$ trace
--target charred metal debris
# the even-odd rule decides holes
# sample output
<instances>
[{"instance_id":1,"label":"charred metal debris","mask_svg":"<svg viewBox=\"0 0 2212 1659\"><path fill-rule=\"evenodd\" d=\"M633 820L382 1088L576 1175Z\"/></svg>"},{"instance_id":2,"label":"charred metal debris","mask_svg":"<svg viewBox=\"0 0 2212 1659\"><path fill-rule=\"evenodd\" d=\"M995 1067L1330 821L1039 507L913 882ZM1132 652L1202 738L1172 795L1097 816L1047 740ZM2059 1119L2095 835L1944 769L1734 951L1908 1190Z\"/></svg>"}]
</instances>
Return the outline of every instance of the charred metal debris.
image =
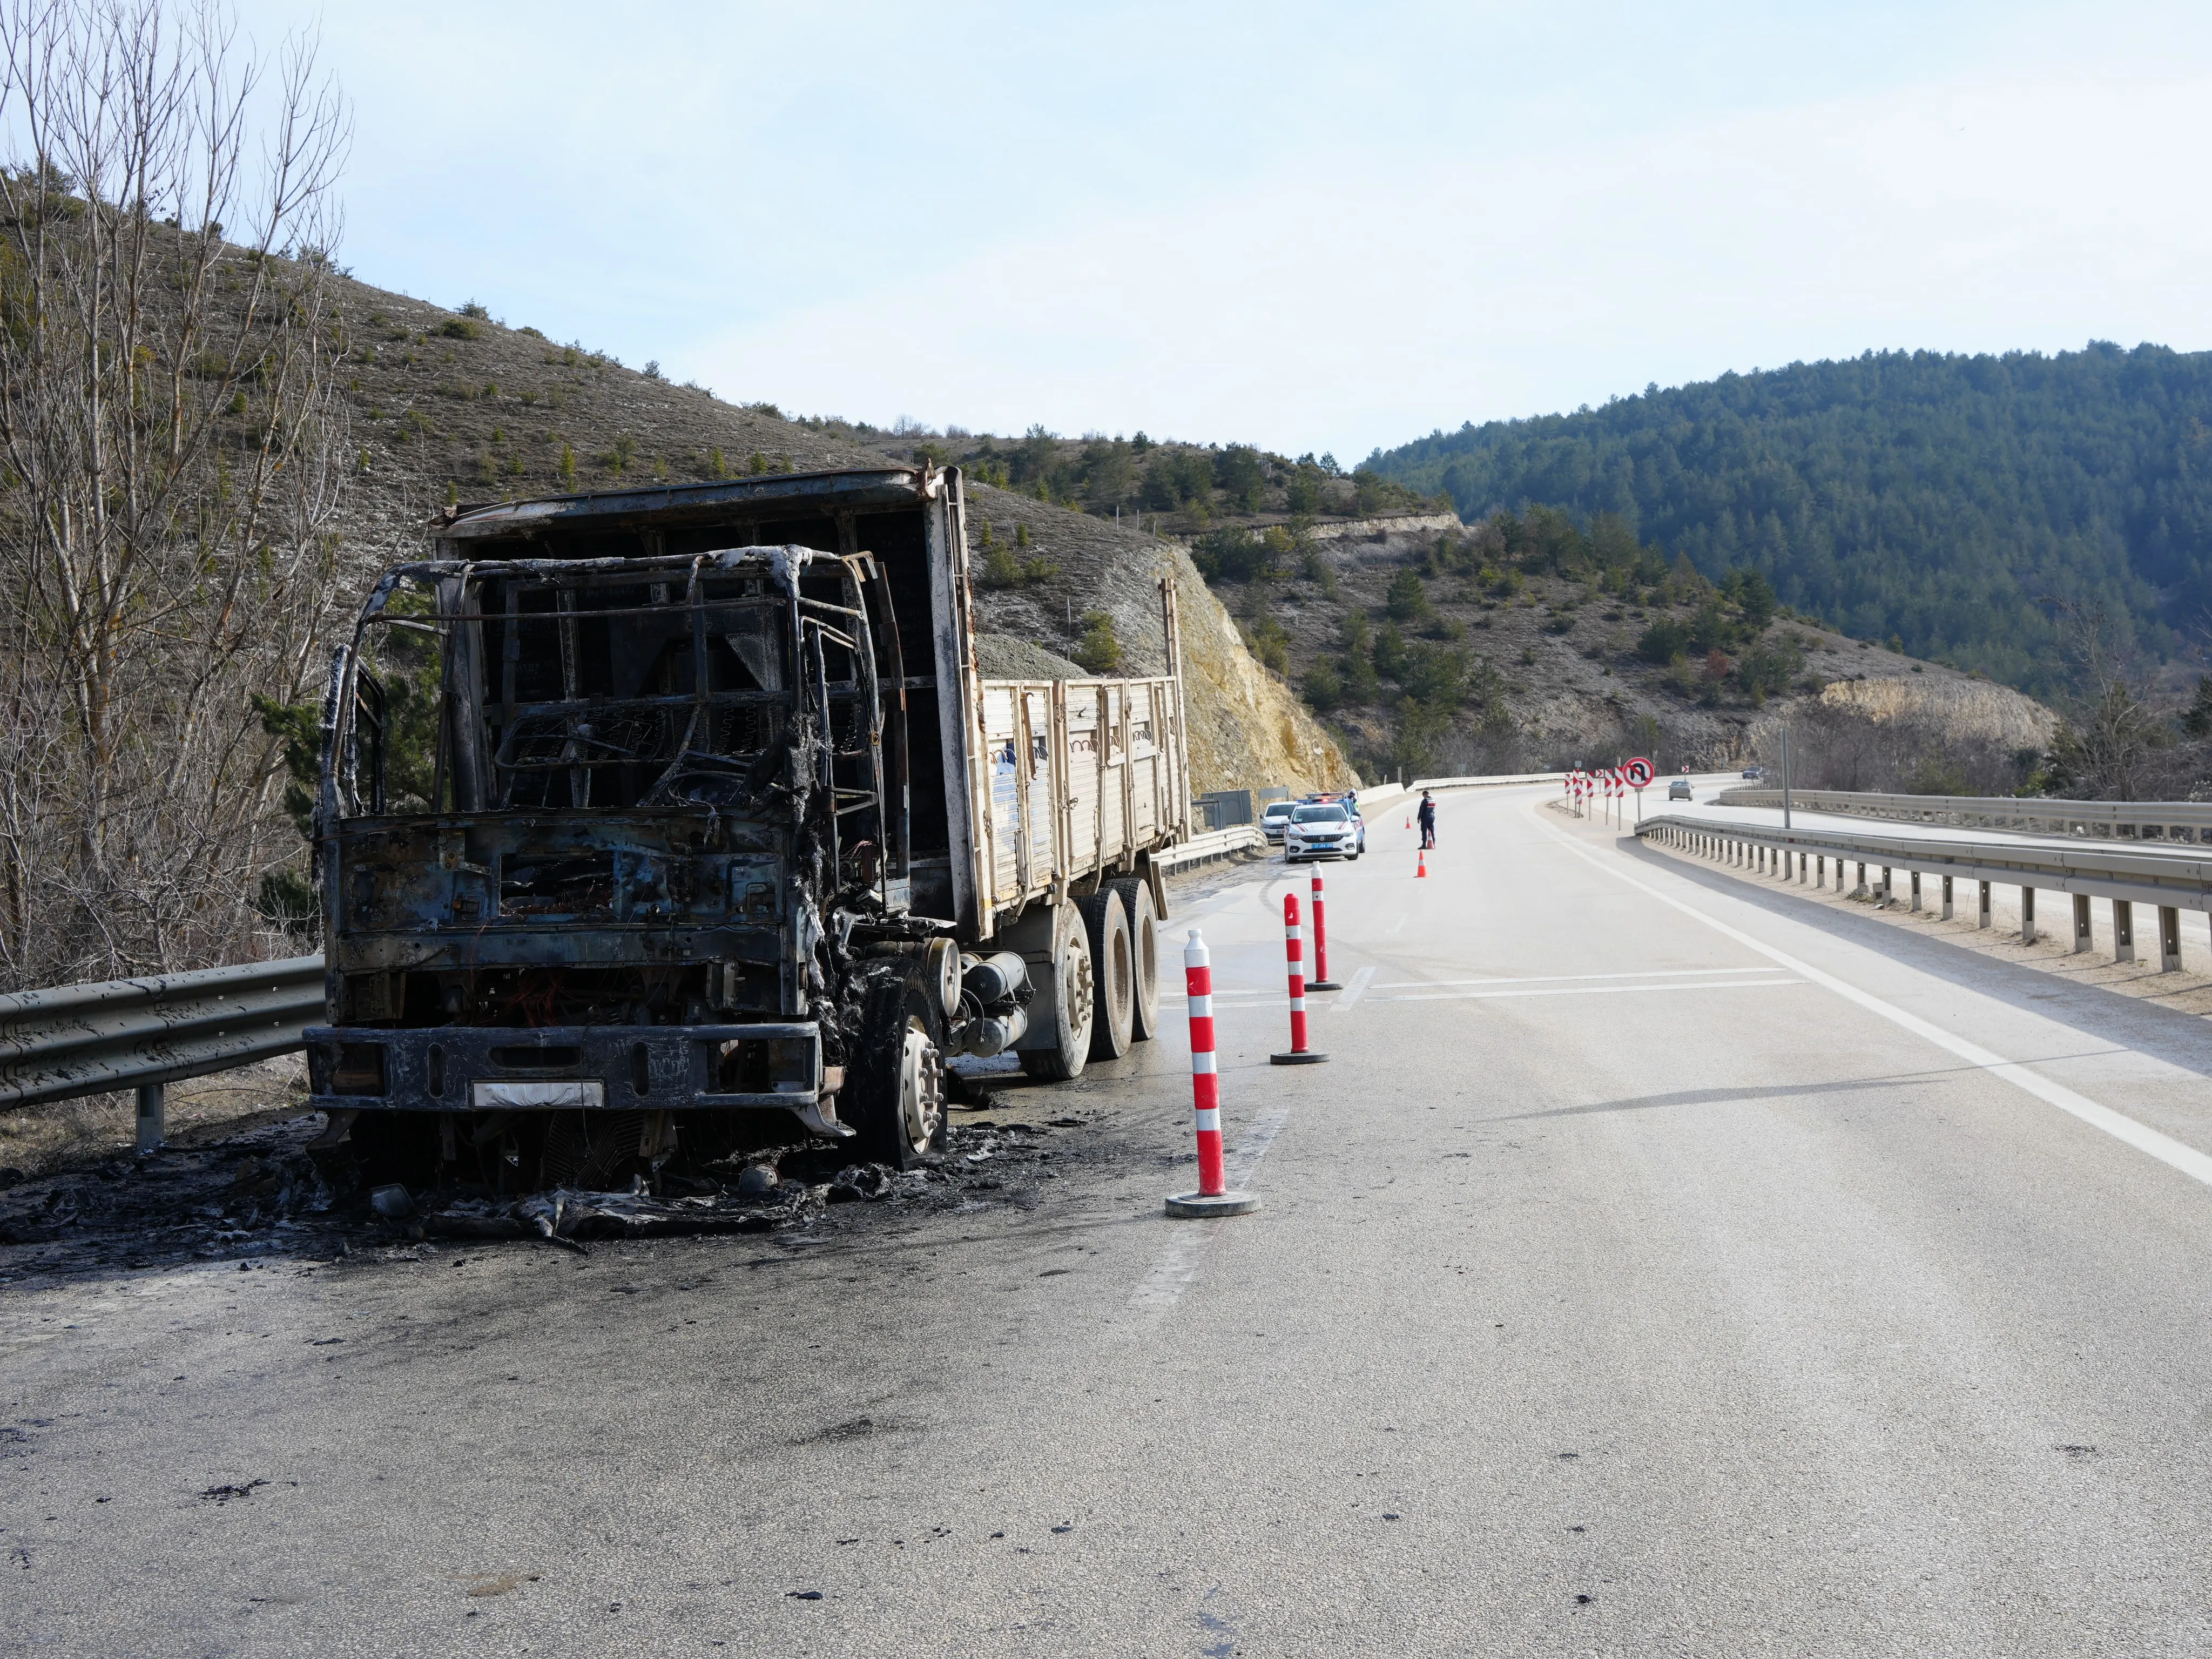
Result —
<instances>
[{"instance_id":1,"label":"charred metal debris","mask_svg":"<svg viewBox=\"0 0 2212 1659\"><path fill-rule=\"evenodd\" d=\"M927 1211L985 1201L1028 1205L1055 1170L1052 1129L1079 1127L1072 1117L1036 1127L981 1120L950 1128L944 1150L908 1170L846 1159L839 1147L816 1140L756 1149L702 1166L663 1167L655 1191L557 1184L544 1191L501 1198L477 1185L415 1191L365 1173L353 1148L310 1150L324 1122L311 1115L253 1127L218 1140L26 1180L0 1170L0 1283L33 1274L142 1269L196 1261L327 1260L433 1239L550 1242L574 1249L596 1240L724 1233L774 1234L836 1228L860 1206Z\"/></svg>"}]
</instances>

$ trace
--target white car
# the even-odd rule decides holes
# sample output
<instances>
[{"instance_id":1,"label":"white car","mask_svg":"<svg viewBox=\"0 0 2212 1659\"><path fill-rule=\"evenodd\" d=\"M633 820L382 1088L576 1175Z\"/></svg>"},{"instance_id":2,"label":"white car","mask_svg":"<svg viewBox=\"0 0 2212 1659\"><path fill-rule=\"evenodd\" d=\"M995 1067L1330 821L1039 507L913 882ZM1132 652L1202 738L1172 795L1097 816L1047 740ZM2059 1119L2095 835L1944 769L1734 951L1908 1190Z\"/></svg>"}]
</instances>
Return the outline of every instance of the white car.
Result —
<instances>
[{"instance_id":1,"label":"white car","mask_svg":"<svg viewBox=\"0 0 2212 1659\"><path fill-rule=\"evenodd\" d=\"M1297 803L1285 799L1267 803L1260 817L1260 827L1264 836L1270 842L1280 843L1284 839L1285 828Z\"/></svg>"},{"instance_id":2,"label":"white car","mask_svg":"<svg viewBox=\"0 0 2212 1659\"><path fill-rule=\"evenodd\" d=\"M1364 850L1364 823L1338 803L1299 805L1290 815L1284 836L1285 862L1299 862L1321 858L1357 859Z\"/></svg>"}]
</instances>

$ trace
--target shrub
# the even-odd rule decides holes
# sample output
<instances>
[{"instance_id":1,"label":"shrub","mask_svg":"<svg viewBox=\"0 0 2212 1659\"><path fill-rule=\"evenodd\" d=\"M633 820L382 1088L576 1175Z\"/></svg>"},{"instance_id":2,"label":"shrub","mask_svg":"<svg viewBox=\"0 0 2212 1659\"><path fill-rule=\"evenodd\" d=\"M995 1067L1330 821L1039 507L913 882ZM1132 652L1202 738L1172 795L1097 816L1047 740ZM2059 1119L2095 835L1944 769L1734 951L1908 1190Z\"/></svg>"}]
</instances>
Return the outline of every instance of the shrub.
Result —
<instances>
[{"instance_id":1,"label":"shrub","mask_svg":"<svg viewBox=\"0 0 2212 1659\"><path fill-rule=\"evenodd\" d=\"M716 447L708 452L706 465L707 476L711 479L718 480L728 476L723 451Z\"/></svg>"},{"instance_id":2,"label":"shrub","mask_svg":"<svg viewBox=\"0 0 2212 1659\"><path fill-rule=\"evenodd\" d=\"M641 371L642 377L651 381L660 382L665 380L657 360L648 360Z\"/></svg>"},{"instance_id":3,"label":"shrub","mask_svg":"<svg viewBox=\"0 0 2212 1659\"><path fill-rule=\"evenodd\" d=\"M1386 609L1391 619L1402 623L1417 621L1429 614L1431 608L1425 588L1418 573L1410 568L1400 569L1390 582L1386 600Z\"/></svg>"},{"instance_id":4,"label":"shrub","mask_svg":"<svg viewBox=\"0 0 2212 1659\"><path fill-rule=\"evenodd\" d=\"M573 489L577 480L577 465L574 453L571 446L565 440L562 445L561 453L556 469L557 477L564 485Z\"/></svg>"},{"instance_id":5,"label":"shrub","mask_svg":"<svg viewBox=\"0 0 2212 1659\"><path fill-rule=\"evenodd\" d=\"M489 320L490 314L487 307L471 299L459 308L459 316L464 319L479 320Z\"/></svg>"},{"instance_id":6,"label":"shrub","mask_svg":"<svg viewBox=\"0 0 2212 1659\"><path fill-rule=\"evenodd\" d=\"M1030 545L1031 538L1028 526L1024 523L1018 523L1016 529L1015 547L1025 549Z\"/></svg>"},{"instance_id":7,"label":"shrub","mask_svg":"<svg viewBox=\"0 0 2212 1659\"><path fill-rule=\"evenodd\" d=\"M983 586L997 589L1011 588L1022 583L1024 573L1020 564L1002 544L988 547L980 580Z\"/></svg>"},{"instance_id":8,"label":"shrub","mask_svg":"<svg viewBox=\"0 0 2212 1659\"><path fill-rule=\"evenodd\" d=\"M474 317L464 315L447 319L435 331L441 337L465 340L476 340L482 337L483 331L482 324Z\"/></svg>"},{"instance_id":9,"label":"shrub","mask_svg":"<svg viewBox=\"0 0 2212 1659\"><path fill-rule=\"evenodd\" d=\"M1093 675L1108 675L1120 669L1124 660L1122 648L1115 635L1110 614L1101 611L1088 611L1082 616L1084 632L1073 654L1075 661Z\"/></svg>"},{"instance_id":10,"label":"shrub","mask_svg":"<svg viewBox=\"0 0 2212 1659\"><path fill-rule=\"evenodd\" d=\"M1278 574L1277 552L1268 541L1244 528L1227 527L1204 534L1195 540L1191 550L1194 564L1209 582L1224 580L1244 582L1269 580Z\"/></svg>"},{"instance_id":11,"label":"shrub","mask_svg":"<svg viewBox=\"0 0 2212 1659\"><path fill-rule=\"evenodd\" d=\"M1052 580L1060 574L1060 567L1048 560L1039 557L1024 562L1021 567L1023 580L1033 584L1040 584Z\"/></svg>"},{"instance_id":12,"label":"shrub","mask_svg":"<svg viewBox=\"0 0 2212 1659\"><path fill-rule=\"evenodd\" d=\"M538 330L532 326L524 325L517 331L520 334L544 341L547 337Z\"/></svg>"},{"instance_id":13,"label":"shrub","mask_svg":"<svg viewBox=\"0 0 2212 1659\"><path fill-rule=\"evenodd\" d=\"M1306 701L1318 712L1326 713L1338 707L1344 701L1345 690L1343 682L1334 668L1324 662L1316 665L1307 675L1303 690Z\"/></svg>"},{"instance_id":14,"label":"shrub","mask_svg":"<svg viewBox=\"0 0 2212 1659\"><path fill-rule=\"evenodd\" d=\"M753 476L765 475L771 470L763 454L760 452L755 450L750 457L749 471Z\"/></svg>"},{"instance_id":15,"label":"shrub","mask_svg":"<svg viewBox=\"0 0 2212 1659\"><path fill-rule=\"evenodd\" d=\"M1661 617L1643 631L1637 646L1638 654L1647 661L1663 665L1686 655L1691 647L1691 631L1686 625L1671 617Z\"/></svg>"}]
</instances>

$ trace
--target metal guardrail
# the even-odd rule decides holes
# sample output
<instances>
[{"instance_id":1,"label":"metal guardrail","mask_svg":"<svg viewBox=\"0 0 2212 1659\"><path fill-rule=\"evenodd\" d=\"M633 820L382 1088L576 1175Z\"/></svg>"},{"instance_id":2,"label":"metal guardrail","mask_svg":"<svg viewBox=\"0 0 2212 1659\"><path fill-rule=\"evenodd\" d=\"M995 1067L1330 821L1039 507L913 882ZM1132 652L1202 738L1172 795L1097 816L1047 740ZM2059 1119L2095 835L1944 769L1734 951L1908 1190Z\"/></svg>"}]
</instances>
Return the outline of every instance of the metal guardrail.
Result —
<instances>
[{"instance_id":1,"label":"metal guardrail","mask_svg":"<svg viewBox=\"0 0 2212 1659\"><path fill-rule=\"evenodd\" d=\"M303 1045L305 1028L325 1017L324 958L315 956L114 981L76 985L0 996L0 1110L128 1089L139 1091L140 1145L160 1144L163 1087L171 1082L217 1072L297 1050Z\"/></svg>"},{"instance_id":2,"label":"metal guardrail","mask_svg":"<svg viewBox=\"0 0 2212 1659\"><path fill-rule=\"evenodd\" d=\"M1934 796L1855 792L1826 792L1792 788L1791 805L1797 811L2014 833L2201 844L2212 841L2212 804L2189 802L2125 802ZM1713 804L1724 807L1779 810L1784 801L1779 789L1740 788L1721 792Z\"/></svg>"},{"instance_id":3,"label":"metal guardrail","mask_svg":"<svg viewBox=\"0 0 2212 1659\"><path fill-rule=\"evenodd\" d=\"M1265 850L1268 843L1257 825L1243 824L1201 834L1154 855L1153 863L1164 871L1208 861L1248 850Z\"/></svg>"},{"instance_id":4,"label":"metal guardrail","mask_svg":"<svg viewBox=\"0 0 2212 1659\"><path fill-rule=\"evenodd\" d=\"M2142 902L2158 907L2162 966L2170 970L2179 967L2179 913L2183 909L2212 911L2212 854L2098 840L2087 844L2056 836L2042 842L1985 832L1982 839L1889 833L1845 828L1736 824L1705 817L1662 813L1637 826L1637 835L1698 855L1743 862L1754 848L1781 855L1775 866L1788 879L1790 859L1816 860L1815 872L1825 876L1825 858L1835 856L1839 890L1846 860L1861 865L1859 891L1867 891L1866 867L1879 866L1884 899L1893 898L1893 871L1902 869L1912 878L1913 908L1920 908L1918 877L1932 873L1943 880L1943 915L1952 915L1951 882L1961 878L1980 883L1978 914L1983 926L1989 926L1990 886L2002 884L2021 889L2022 937L2031 944L2038 936L2034 898L2038 890L2072 895L2075 949L2090 948L2089 900L2100 896L2114 903L2114 933L2119 960L2134 960L2131 905ZM1808 872L1801 860L1796 870L1801 883Z\"/></svg>"}]
</instances>

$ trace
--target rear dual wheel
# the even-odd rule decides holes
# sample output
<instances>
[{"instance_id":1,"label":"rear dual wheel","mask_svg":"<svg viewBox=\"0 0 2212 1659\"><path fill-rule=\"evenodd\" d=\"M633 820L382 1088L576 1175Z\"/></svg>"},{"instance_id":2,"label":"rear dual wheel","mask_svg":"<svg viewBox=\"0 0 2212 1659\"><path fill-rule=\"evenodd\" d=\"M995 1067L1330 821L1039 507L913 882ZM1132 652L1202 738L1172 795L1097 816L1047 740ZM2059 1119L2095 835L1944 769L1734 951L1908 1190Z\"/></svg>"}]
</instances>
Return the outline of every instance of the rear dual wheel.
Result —
<instances>
[{"instance_id":1,"label":"rear dual wheel","mask_svg":"<svg viewBox=\"0 0 2212 1659\"><path fill-rule=\"evenodd\" d=\"M1138 1041L1152 1040L1159 1030L1161 915L1150 882L1142 877L1119 878L1107 884L1121 897L1129 921L1133 967L1132 1012L1132 1036Z\"/></svg>"}]
</instances>

